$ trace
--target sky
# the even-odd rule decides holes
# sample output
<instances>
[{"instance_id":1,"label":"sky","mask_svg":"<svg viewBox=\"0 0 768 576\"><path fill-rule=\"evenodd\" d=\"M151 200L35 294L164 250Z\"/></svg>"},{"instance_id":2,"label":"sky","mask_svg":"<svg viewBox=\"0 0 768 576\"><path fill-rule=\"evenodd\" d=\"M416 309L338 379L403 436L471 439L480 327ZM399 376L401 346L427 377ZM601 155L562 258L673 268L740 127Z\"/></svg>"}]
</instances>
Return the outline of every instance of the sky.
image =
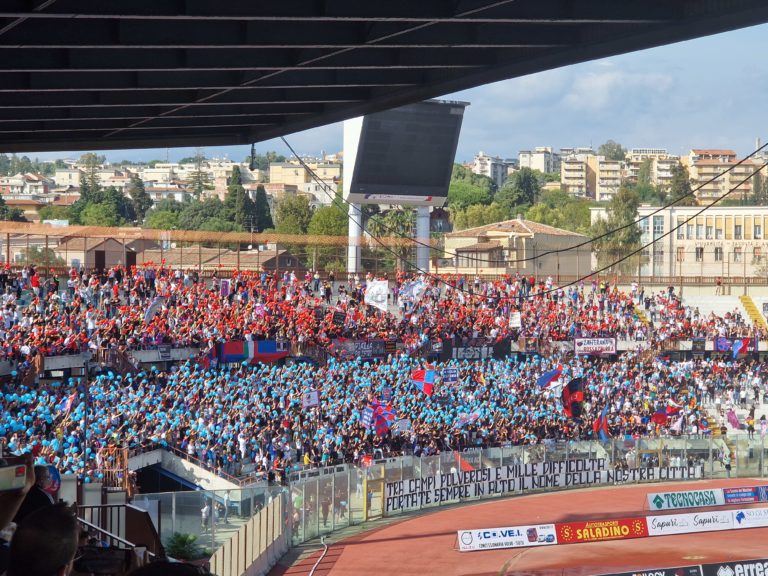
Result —
<instances>
[{"instance_id":1,"label":"sky","mask_svg":"<svg viewBox=\"0 0 768 576\"><path fill-rule=\"evenodd\" d=\"M456 162L470 161L478 151L504 158L516 158L519 151L540 146L563 147L592 145L595 149L610 138L628 148L639 147L666 148L671 154L684 154L692 148L731 148L741 155L749 154L755 147L756 137L768 142L768 108L765 97L768 92L768 67L764 64L768 50L768 24L740 30L647 50L570 66L482 86L448 95L444 98L471 102L465 113L456 158ZM319 156L321 152L334 153L343 148L342 123L338 123L286 136L289 143L301 155ZM155 149L104 151L108 161L167 159L175 161L195 154L196 148ZM228 158L241 161L250 153L250 146L204 147L206 158ZM280 139L256 143L257 154L272 150L288 156L289 152ZM78 158L82 152L28 153L32 159Z\"/></svg>"}]
</instances>

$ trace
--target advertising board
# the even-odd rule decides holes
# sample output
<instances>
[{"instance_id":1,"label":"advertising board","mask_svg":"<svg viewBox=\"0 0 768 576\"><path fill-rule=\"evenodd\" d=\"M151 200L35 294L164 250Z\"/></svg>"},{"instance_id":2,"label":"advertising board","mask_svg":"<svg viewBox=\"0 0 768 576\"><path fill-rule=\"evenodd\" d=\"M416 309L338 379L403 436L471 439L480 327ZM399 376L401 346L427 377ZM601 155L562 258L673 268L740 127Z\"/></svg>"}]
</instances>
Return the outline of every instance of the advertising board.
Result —
<instances>
[{"instance_id":1,"label":"advertising board","mask_svg":"<svg viewBox=\"0 0 768 576\"><path fill-rule=\"evenodd\" d=\"M461 552L489 549L543 546L558 544L554 524L544 524L542 525L531 525L511 527L467 530L458 531L459 548Z\"/></svg>"},{"instance_id":2,"label":"advertising board","mask_svg":"<svg viewBox=\"0 0 768 576\"><path fill-rule=\"evenodd\" d=\"M706 564L702 566L703 570L703 576L763 576L768 575L768 559L761 559L759 560L748 560L732 562Z\"/></svg>"},{"instance_id":3,"label":"advertising board","mask_svg":"<svg viewBox=\"0 0 768 576\"><path fill-rule=\"evenodd\" d=\"M733 515L731 511L723 511L721 512L681 513L669 515L652 516L647 518L648 535L655 536L726 530L734 528Z\"/></svg>"},{"instance_id":4,"label":"advertising board","mask_svg":"<svg viewBox=\"0 0 768 576\"><path fill-rule=\"evenodd\" d=\"M649 536L645 518L627 518L622 519L561 523L556 525L558 543L562 544L638 538Z\"/></svg>"},{"instance_id":5,"label":"advertising board","mask_svg":"<svg viewBox=\"0 0 768 576\"><path fill-rule=\"evenodd\" d=\"M735 488L724 488L723 490L724 499L726 504L738 504L758 502L760 501L757 487L737 487Z\"/></svg>"},{"instance_id":6,"label":"advertising board","mask_svg":"<svg viewBox=\"0 0 768 576\"><path fill-rule=\"evenodd\" d=\"M720 506L726 503L722 489L708 489L704 490L697 490L654 493L650 493L646 496L650 510L666 510L716 506Z\"/></svg>"}]
</instances>

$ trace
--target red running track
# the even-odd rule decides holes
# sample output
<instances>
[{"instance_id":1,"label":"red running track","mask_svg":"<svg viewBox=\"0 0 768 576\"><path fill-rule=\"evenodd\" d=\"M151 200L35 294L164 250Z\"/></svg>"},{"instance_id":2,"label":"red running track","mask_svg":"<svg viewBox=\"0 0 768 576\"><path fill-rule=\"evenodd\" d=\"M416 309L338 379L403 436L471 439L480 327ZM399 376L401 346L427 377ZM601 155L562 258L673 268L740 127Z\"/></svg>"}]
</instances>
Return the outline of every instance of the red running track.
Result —
<instances>
[{"instance_id":1,"label":"red running track","mask_svg":"<svg viewBox=\"0 0 768 576\"><path fill-rule=\"evenodd\" d=\"M455 533L460 529L488 528L532 524L607 519L649 514L645 496L650 492L730 486L750 486L766 482L742 477L738 479L598 488L500 499L438 511L407 519L333 544L315 572L315 576L401 575L490 576L541 576L548 575L581 576L655 568L673 567L730 560L768 557L768 528L657 537L631 540L459 553ZM277 565L270 574L274 576L298 576L307 574L320 556L319 552L290 567Z\"/></svg>"}]
</instances>

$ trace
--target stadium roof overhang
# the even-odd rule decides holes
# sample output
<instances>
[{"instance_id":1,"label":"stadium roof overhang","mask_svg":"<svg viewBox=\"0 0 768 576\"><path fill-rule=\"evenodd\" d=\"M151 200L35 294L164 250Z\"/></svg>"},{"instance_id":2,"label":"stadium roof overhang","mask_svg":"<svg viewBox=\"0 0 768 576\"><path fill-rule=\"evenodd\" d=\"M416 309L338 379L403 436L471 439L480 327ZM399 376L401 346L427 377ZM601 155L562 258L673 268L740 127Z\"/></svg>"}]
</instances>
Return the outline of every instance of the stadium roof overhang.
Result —
<instances>
[{"instance_id":1,"label":"stadium roof overhang","mask_svg":"<svg viewBox=\"0 0 768 576\"><path fill-rule=\"evenodd\" d=\"M253 0L2 0L0 12L0 152L240 144L251 143L496 81L583 61L702 36L768 21L768 3L763 0L550 0L370 0L293 0L280 2Z\"/></svg>"}]
</instances>

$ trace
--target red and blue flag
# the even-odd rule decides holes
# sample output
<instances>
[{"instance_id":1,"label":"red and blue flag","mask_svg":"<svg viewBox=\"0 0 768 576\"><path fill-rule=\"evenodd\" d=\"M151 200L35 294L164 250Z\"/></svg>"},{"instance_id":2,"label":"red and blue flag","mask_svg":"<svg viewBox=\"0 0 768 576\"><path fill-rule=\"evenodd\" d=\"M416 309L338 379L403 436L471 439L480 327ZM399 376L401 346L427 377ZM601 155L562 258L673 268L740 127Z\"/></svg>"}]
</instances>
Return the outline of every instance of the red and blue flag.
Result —
<instances>
[{"instance_id":1,"label":"red and blue flag","mask_svg":"<svg viewBox=\"0 0 768 576\"><path fill-rule=\"evenodd\" d=\"M582 413L582 404L584 400L583 389L583 379L579 377L571 380L567 385L563 387L561 398L564 412L568 418L580 418Z\"/></svg>"},{"instance_id":2,"label":"red and blue flag","mask_svg":"<svg viewBox=\"0 0 768 576\"><path fill-rule=\"evenodd\" d=\"M736 359L739 355L748 353L751 338L740 338L734 340L731 349L733 355L733 359Z\"/></svg>"},{"instance_id":3,"label":"red and blue flag","mask_svg":"<svg viewBox=\"0 0 768 576\"><path fill-rule=\"evenodd\" d=\"M611 437L610 431L607 420L608 403L606 403L599 417L595 421L593 425L593 432L599 436L600 440L605 441Z\"/></svg>"},{"instance_id":4,"label":"red and blue flag","mask_svg":"<svg viewBox=\"0 0 768 576\"><path fill-rule=\"evenodd\" d=\"M70 411L77 396L76 392L72 394L62 400L58 406L58 411L61 412L67 413Z\"/></svg>"},{"instance_id":5,"label":"red and blue flag","mask_svg":"<svg viewBox=\"0 0 768 576\"><path fill-rule=\"evenodd\" d=\"M379 436L384 436L396 418L396 414L390 404L382 404L375 400L370 407L373 409L372 422L375 433Z\"/></svg>"},{"instance_id":6,"label":"red and blue flag","mask_svg":"<svg viewBox=\"0 0 768 576\"><path fill-rule=\"evenodd\" d=\"M428 397L432 395L434 390L435 376L435 370L431 369L421 369L419 370L413 370L411 377L412 381L415 386Z\"/></svg>"},{"instance_id":7,"label":"red and blue flag","mask_svg":"<svg viewBox=\"0 0 768 576\"><path fill-rule=\"evenodd\" d=\"M547 387L557 380L558 380L561 375L563 370L562 366L559 366L553 370L547 372L540 376L537 380L537 385L541 388Z\"/></svg>"}]
</instances>

